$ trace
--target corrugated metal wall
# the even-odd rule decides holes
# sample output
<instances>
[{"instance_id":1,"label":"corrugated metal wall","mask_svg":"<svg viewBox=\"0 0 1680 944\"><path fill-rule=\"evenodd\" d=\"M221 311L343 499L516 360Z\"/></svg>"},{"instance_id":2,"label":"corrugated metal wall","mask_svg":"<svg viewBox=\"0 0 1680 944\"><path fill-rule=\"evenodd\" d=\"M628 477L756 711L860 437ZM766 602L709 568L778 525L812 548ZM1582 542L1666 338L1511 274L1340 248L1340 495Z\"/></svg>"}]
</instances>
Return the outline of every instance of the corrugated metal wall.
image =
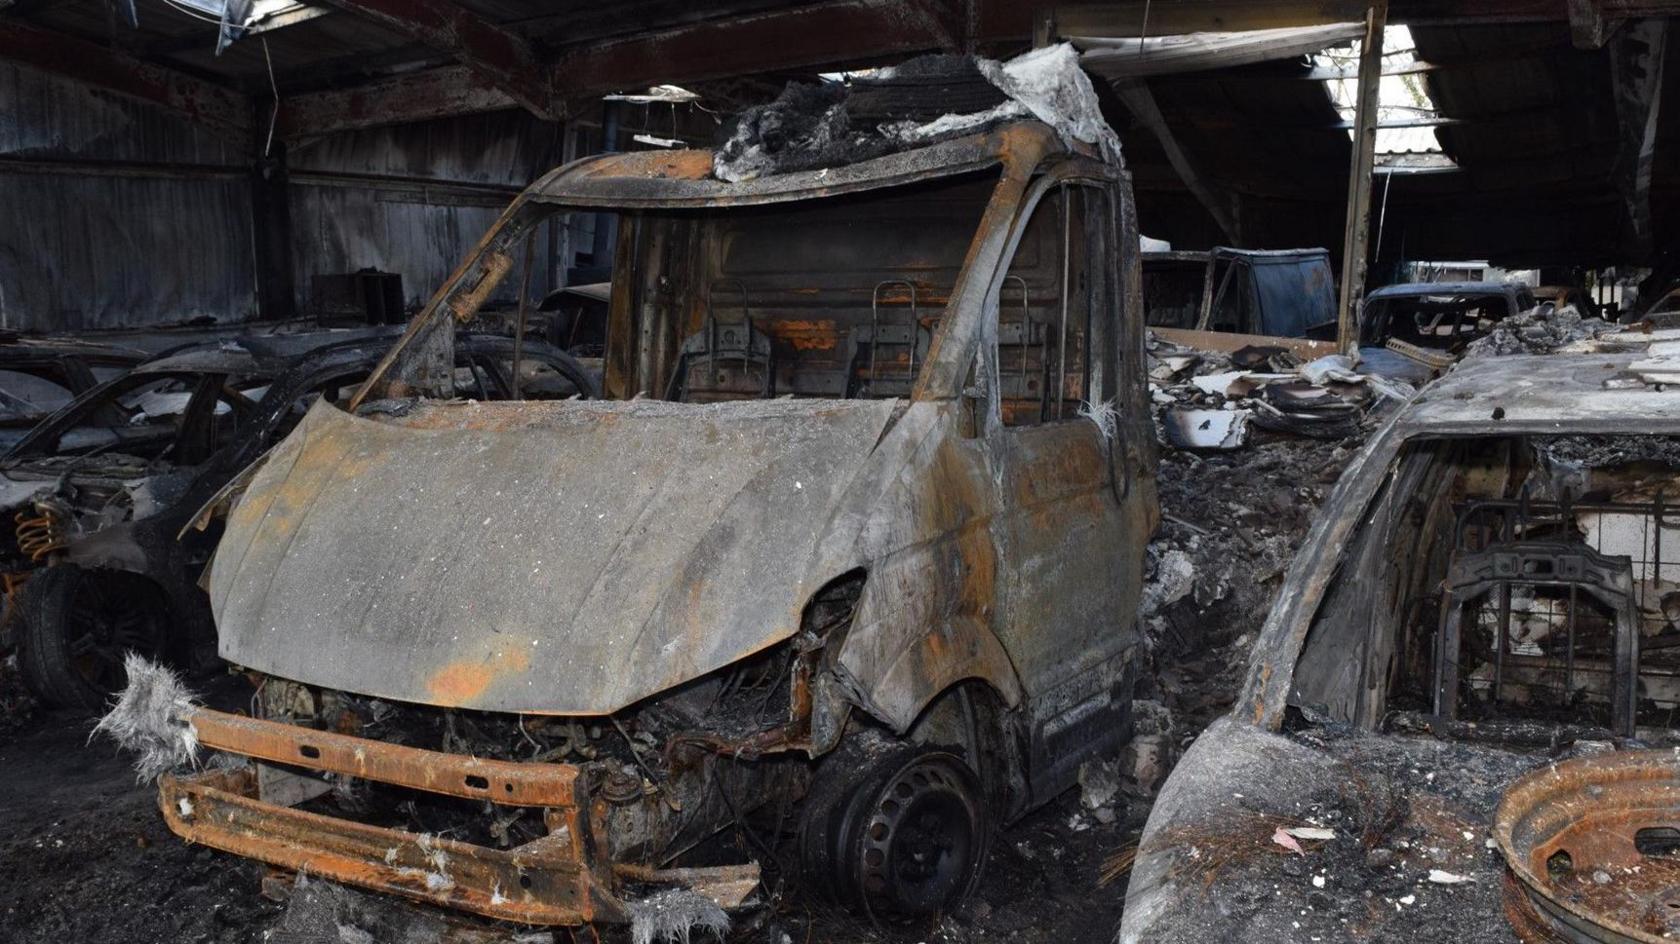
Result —
<instances>
[{"instance_id":1,"label":"corrugated metal wall","mask_svg":"<svg viewBox=\"0 0 1680 944\"><path fill-rule=\"evenodd\" d=\"M560 161L559 127L537 121L520 112L504 112L342 134L299 147L289 155L294 263L300 309L309 310L314 276L370 268L401 273L408 303L416 306L430 296L482 236L516 192ZM548 289L551 266L539 264L532 280L534 294ZM516 298L517 272L500 287L492 302ZM538 261L551 258L545 229L536 248Z\"/></svg>"},{"instance_id":2,"label":"corrugated metal wall","mask_svg":"<svg viewBox=\"0 0 1680 944\"><path fill-rule=\"evenodd\" d=\"M0 328L46 332L172 324L209 316L221 323L251 319L257 312L247 157L235 146L168 114L0 61L0 307ZM408 303L418 305L438 287L521 187L561 160L560 129L515 111L344 134L296 145L288 155L295 297L301 313L312 310L314 276L372 267L401 274ZM541 231L533 292L547 290L563 266L548 246L557 226ZM516 294L517 273L493 300L510 301Z\"/></svg>"},{"instance_id":3,"label":"corrugated metal wall","mask_svg":"<svg viewBox=\"0 0 1680 944\"><path fill-rule=\"evenodd\" d=\"M250 219L250 197L238 151L214 136L168 115L0 62L0 159L28 162L0 167L0 327L18 330L57 331L181 321L203 316L245 318L255 311L249 226L229 226ZM161 169L147 176L94 175L76 163L86 161L147 162L193 168L193 172ZM65 173L49 172L63 161Z\"/></svg>"}]
</instances>

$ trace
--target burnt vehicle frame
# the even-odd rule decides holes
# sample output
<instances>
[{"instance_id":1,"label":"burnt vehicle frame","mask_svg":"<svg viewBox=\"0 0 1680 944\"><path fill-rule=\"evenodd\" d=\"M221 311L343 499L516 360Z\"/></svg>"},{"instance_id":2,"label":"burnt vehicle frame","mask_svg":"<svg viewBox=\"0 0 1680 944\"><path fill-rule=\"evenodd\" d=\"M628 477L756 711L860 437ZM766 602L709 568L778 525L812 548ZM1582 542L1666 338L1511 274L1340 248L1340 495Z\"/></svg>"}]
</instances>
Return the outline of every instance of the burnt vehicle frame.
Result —
<instances>
[{"instance_id":1,"label":"burnt vehicle frame","mask_svg":"<svg viewBox=\"0 0 1680 944\"><path fill-rule=\"evenodd\" d=\"M1407 935L1412 940L1624 940L1612 934L1584 932L1559 882L1622 884L1622 867L1643 863L1659 886L1671 844L1651 851L1638 831L1672 821L1671 753L1626 753L1611 746L1674 741L1665 719L1675 628L1663 611L1676 548L1662 539L1675 525L1661 487L1679 471L1680 403L1654 385L1627 383L1632 357L1584 354L1469 359L1402 409L1350 464L1298 553L1252 652L1246 681L1233 709L1198 737L1163 788L1140 841L1119 940L1201 940L1229 921L1343 937ZM1299 854L1331 856L1319 873L1317 892L1271 831L1334 821L1336 837ZM1306 916L1351 900L1341 925L1311 923ZM1548 861L1563 846L1579 856L1546 879ZM1243 838L1210 856L1214 830ZM1532 494L1532 483L1553 475L1553 494ZM1548 467L1535 447L1571 459ZM1658 886L1645 890L1657 904L1673 900ZM1410 842L1410 875L1398 862ZM1433 913L1411 908L1428 895Z\"/></svg>"},{"instance_id":2,"label":"burnt vehicle frame","mask_svg":"<svg viewBox=\"0 0 1680 944\"><path fill-rule=\"evenodd\" d=\"M1401 283L1384 286L1369 293L1360 306L1357 335L1360 358L1374 373L1422 384L1455 363L1471 342L1484 335L1498 322L1535 307L1538 303L1527 285L1508 282L1445 282L1437 283Z\"/></svg>"},{"instance_id":3,"label":"burnt vehicle frame","mask_svg":"<svg viewBox=\"0 0 1680 944\"><path fill-rule=\"evenodd\" d=\"M436 840L264 800L252 770L163 779L161 805L171 828L189 839L287 867L494 917L544 925L625 920L632 888L687 884L721 904L738 904L756 882L757 867L672 868L680 851L765 804L805 799L800 828L806 868L844 873L842 894L882 919L948 907L976 881L994 817L1009 820L1072 785L1081 759L1118 746L1126 735L1143 546L1155 524L1152 435L1143 398L1142 329L1135 254L1136 226L1125 168L1063 145L1046 125L1022 123L828 170L786 172L735 185L710 180L711 152L643 152L588 159L556 170L525 192L416 320L367 385L369 407L421 393L448 396L450 377L436 368L454 320L466 321L510 268L523 233L555 207L626 210L615 276L604 388L625 403L470 411L416 402L405 419L376 422L320 405L305 422L314 452L293 437L252 477L210 571L224 657L262 674L266 691L306 688L311 709L274 720L196 711L192 721L204 746L318 777L320 773L541 811L542 834L507 849L451 843L447 875L428 867ZM439 458L455 448L483 456L473 468L531 469L575 452L599 467L611 451L637 455L643 466L553 473L584 507L617 510L587 480L650 473L661 495L714 467L740 500L718 508L658 506L675 520L670 551L574 517L572 543L610 545L613 581L634 613L620 618L577 599L594 631L527 629L508 634L530 647L510 650L483 629L439 639L431 625L308 627L283 593L252 593L241 573L283 588L305 578L286 563L345 540L299 522L331 519L341 507L329 477L312 473L330 453L366 470L390 470L412 434L403 423L437 436ZM978 218L942 264L949 286L893 275L892 249L842 307L850 342L797 347L781 335L772 346L768 316L719 320L712 286L693 290L681 321L636 325L637 297L685 276L636 256L668 236L660 215L703 209L722 227L751 224L753 207L843 216L853 194L921 206L925 194L978 184ZM323 705L368 697L494 718L525 717L519 728L605 718L630 746L613 763L501 763L347 735ZM769 660L775 716L719 731L720 719L681 708ZM1051 350L1056 294L1039 299L1043 319L1030 318L1028 279L1009 268L1032 221L1051 219L1040 243L1061 246L1061 338ZM1096 244L1081 263L1088 319L1069 374L1070 208L1037 215L1038 207L1073 207L1072 190ZM900 849L898 822L913 807L954 829L924 855ZM843 359L845 370L788 368L787 351L817 349ZM490 599L474 618L518 627L520 600ZM310 635L310 645L266 645L253 633L270 624ZM473 504L461 521L483 515L488 535L515 527L495 505ZM373 654L396 645L419 653L372 678ZM1081 398L1109 408L1111 424L1078 415ZM721 376L745 402L707 403ZM913 887L882 890L905 867L922 870ZM716 443L728 445L752 477L733 476ZM776 331L808 331L811 318L784 317ZM374 565L381 573L413 566L414 554ZM752 286L729 286L726 297L751 305ZM901 332L884 332L882 307L893 307ZM660 732L657 749L633 742L651 726ZM551 664L526 654L561 641ZM1062 578L1032 577L1034 566L1066 569ZM1059 397L1038 383L1056 365ZM621 642L615 618L641 621ZM362 505L372 531L390 520ZM640 399L679 391L682 405ZM524 550L551 566L549 544ZM810 399L762 399L782 388Z\"/></svg>"},{"instance_id":4,"label":"burnt vehicle frame","mask_svg":"<svg viewBox=\"0 0 1680 944\"><path fill-rule=\"evenodd\" d=\"M387 349L394 332L359 332L251 337L229 344L213 342L179 350L91 388L36 426L0 459L13 526L4 543L15 595L15 631L24 678L39 698L58 707L97 711L123 681L123 652L132 650L194 670L215 666L213 624L199 579L220 530L187 528L201 507L285 432L301 401L330 387L351 394ZM512 339L475 335L462 340L460 366L473 378L470 391L480 396L509 396ZM587 373L568 356L545 345L527 345L522 357L567 374L586 395L594 391ZM147 424L126 427L145 409L127 400L163 385L183 388L170 395L181 399Z\"/></svg>"},{"instance_id":5,"label":"burnt vehicle frame","mask_svg":"<svg viewBox=\"0 0 1680 944\"><path fill-rule=\"evenodd\" d=\"M145 352L123 347L62 338L28 338L0 336L0 374L17 374L48 387L41 391L58 402L44 405L11 389L6 378L0 376L0 444L8 447L35 425L62 406L116 374L132 369L150 357Z\"/></svg>"}]
</instances>

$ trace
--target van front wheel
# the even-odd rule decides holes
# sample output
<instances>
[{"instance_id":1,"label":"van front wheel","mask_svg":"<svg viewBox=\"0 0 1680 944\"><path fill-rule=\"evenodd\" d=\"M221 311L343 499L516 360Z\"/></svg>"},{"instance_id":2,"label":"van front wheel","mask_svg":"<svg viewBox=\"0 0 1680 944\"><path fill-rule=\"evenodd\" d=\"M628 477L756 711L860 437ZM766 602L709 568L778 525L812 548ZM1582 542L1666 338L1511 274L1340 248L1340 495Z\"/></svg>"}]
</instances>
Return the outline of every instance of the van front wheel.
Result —
<instances>
[{"instance_id":1,"label":"van front wheel","mask_svg":"<svg viewBox=\"0 0 1680 944\"><path fill-rule=\"evenodd\" d=\"M979 777L962 757L946 749L909 745L886 752L859 770L845 794L825 810L809 809L804 841L827 854L819 857L840 895L879 924L900 924L946 913L960 904L976 887L990 840L990 822Z\"/></svg>"}]
</instances>

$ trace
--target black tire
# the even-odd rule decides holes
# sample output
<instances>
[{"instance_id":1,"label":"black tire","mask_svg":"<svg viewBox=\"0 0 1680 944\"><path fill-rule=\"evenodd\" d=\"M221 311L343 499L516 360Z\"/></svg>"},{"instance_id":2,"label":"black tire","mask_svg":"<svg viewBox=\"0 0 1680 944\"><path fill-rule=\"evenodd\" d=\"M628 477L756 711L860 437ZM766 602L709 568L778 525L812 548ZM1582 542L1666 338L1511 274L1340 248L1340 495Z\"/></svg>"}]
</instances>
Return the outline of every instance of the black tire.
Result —
<instances>
[{"instance_id":1,"label":"black tire","mask_svg":"<svg viewBox=\"0 0 1680 944\"><path fill-rule=\"evenodd\" d=\"M921 745L901 745L879 752L855 751L840 764L825 764L818 777L828 776L810 794L801 827L801 857L808 884L830 890L834 898L858 910L881 926L912 924L943 914L958 906L977 886L992 836L992 820L981 779L961 756L951 750ZM859 763L862 753L875 753L874 758Z\"/></svg>"},{"instance_id":2,"label":"black tire","mask_svg":"<svg viewBox=\"0 0 1680 944\"><path fill-rule=\"evenodd\" d=\"M18 594L16 620L19 665L24 682L39 701L50 707L93 713L101 712L127 682L122 659L131 650L157 661L167 653L170 621L168 604L153 582L136 574L107 570L88 570L68 563L45 568L33 574Z\"/></svg>"}]
</instances>

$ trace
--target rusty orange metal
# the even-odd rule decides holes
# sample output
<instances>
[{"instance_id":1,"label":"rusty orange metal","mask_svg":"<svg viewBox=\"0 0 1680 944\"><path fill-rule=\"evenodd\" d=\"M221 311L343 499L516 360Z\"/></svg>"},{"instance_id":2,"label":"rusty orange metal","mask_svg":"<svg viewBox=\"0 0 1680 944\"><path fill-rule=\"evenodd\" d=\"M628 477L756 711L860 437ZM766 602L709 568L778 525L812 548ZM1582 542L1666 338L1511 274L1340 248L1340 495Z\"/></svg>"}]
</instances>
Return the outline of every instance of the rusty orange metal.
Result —
<instances>
[{"instance_id":1,"label":"rusty orange metal","mask_svg":"<svg viewBox=\"0 0 1680 944\"><path fill-rule=\"evenodd\" d=\"M541 925L576 925L598 920L622 920L622 907L601 887L587 866L577 829L564 826L531 843L509 850L498 850L443 838L377 827L262 802L257 796L257 777L252 769L210 772L182 778L166 777L160 781L160 807L170 829L187 840L288 869L303 871L351 885L504 920Z\"/></svg>"},{"instance_id":2,"label":"rusty orange metal","mask_svg":"<svg viewBox=\"0 0 1680 944\"><path fill-rule=\"evenodd\" d=\"M305 871L349 884L497 918L532 924L573 925L598 920L622 920L622 908L590 864L576 768L571 765L496 761L420 749L199 708L188 719L203 746L241 756L505 806L543 807L548 835L506 851L350 821L263 801L254 768L211 771L188 777L164 777L160 784L160 806L170 829L188 840L285 868Z\"/></svg>"},{"instance_id":3,"label":"rusty orange metal","mask_svg":"<svg viewBox=\"0 0 1680 944\"><path fill-rule=\"evenodd\" d=\"M1507 885L1507 911L1522 916L1516 925L1526 941L1601 941L1658 944L1680 933L1680 823L1680 773L1672 750L1616 752L1575 758L1547 766L1515 782L1504 795L1495 818L1494 837L1517 881Z\"/></svg>"},{"instance_id":4,"label":"rusty orange metal","mask_svg":"<svg viewBox=\"0 0 1680 944\"><path fill-rule=\"evenodd\" d=\"M199 708L189 716L202 746L262 760L352 776L414 789L512 806L567 807L577 806L577 769L569 765L507 762L443 753Z\"/></svg>"}]
</instances>

